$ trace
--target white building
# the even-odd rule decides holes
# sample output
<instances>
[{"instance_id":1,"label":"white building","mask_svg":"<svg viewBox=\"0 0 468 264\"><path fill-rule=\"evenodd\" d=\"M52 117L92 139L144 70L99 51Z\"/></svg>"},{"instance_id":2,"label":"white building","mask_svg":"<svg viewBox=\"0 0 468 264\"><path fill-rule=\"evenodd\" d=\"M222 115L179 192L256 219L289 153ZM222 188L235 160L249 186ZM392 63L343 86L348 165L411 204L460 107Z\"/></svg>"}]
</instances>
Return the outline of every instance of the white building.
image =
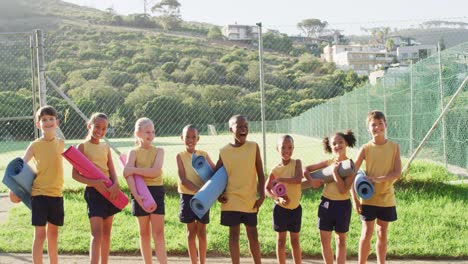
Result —
<instances>
[{"instance_id":1,"label":"white building","mask_svg":"<svg viewBox=\"0 0 468 264\"><path fill-rule=\"evenodd\" d=\"M229 40L253 40L258 39L258 26L242 25L232 24L234 25L227 25L223 27L222 32L225 37Z\"/></svg>"},{"instance_id":2,"label":"white building","mask_svg":"<svg viewBox=\"0 0 468 264\"><path fill-rule=\"evenodd\" d=\"M418 45L416 46L410 46L398 47L397 50L397 57L399 61L410 61L410 60L414 62L428 57L437 52L437 46L435 45Z\"/></svg>"},{"instance_id":3,"label":"white building","mask_svg":"<svg viewBox=\"0 0 468 264\"><path fill-rule=\"evenodd\" d=\"M334 62L339 69L346 70L352 69L358 74L363 75L367 75L376 69L389 64L393 59L382 47L354 45L335 45L331 46L327 45L324 49L323 58L328 62Z\"/></svg>"}]
</instances>

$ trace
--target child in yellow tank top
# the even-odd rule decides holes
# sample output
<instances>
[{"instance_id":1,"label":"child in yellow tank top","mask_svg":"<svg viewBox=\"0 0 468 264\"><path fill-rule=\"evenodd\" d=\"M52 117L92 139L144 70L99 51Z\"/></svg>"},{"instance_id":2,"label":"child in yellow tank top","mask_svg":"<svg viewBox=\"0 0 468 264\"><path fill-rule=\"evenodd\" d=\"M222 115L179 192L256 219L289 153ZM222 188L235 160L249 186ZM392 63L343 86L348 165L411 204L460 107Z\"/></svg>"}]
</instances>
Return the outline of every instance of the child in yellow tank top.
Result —
<instances>
[{"instance_id":1,"label":"child in yellow tank top","mask_svg":"<svg viewBox=\"0 0 468 264\"><path fill-rule=\"evenodd\" d=\"M247 141L248 129L248 122L245 116L240 115L236 115L230 118L229 123L230 131L233 136L233 142L228 144L220 150L220 156L215 168L225 167L228 176L227 185L225 191L218 199L221 203L221 225L229 226L229 240L237 243L229 243L231 259L233 263L239 263L240 259L239 245L240 227L241 222L245 225L248 236L250 250L255 263L261 263L261 255L257 230L257 213L265 198L264 189L264 175L262 162L258 145L254 142Z\"/></svg>"},{"instance_id":2,"label":"child in yellow tank top","mask_svg":"<svg viewBox=\"0 0 468 264\"><path fill-rule=\"evenodd\" d=\"M191 263L197 263L199 257L201 263L206 263L206 258L207 243L206 234L206 226L209 222L209 210L200 220L193 212L190 207L190 200L199 189L203 186L203 182L192 167L192 154L204 156L207 161L212 168L215 166L206 151L196 150L196 146L199 140L198 128L193 125L188 125L183 128L181 138L185 146L185 151L178 153L176 158L178 167L178 173L179 179L178 186L178 190L180 194L180 205L179 218L180 222L185 223L187 232L187 239L188 251ZM196 240L198 237L198 253Z\"/></svg>"},{"instance_id":3,"label":"child in yellow tank top","mask_svg":"<svg viewBox=\"0 0 468 264\"><path fill-rule=\"evenodd\" d=\"M36 125L41 131L42 137L37 139L30 144L22 158L26 162L33 160L36 166L36 177L33 183L31 197L32 224L35 228L32 250L32 261L35 263L42 263L43 247L45 240L48 239L48 254L51 263L58 263L58 226L63 226L64 220L64 210L62 193L63 183L63 166L61 154L64 148L64 141L55 136L55 131L58 126L57 111L51 106L45 106L38 109L35 116ZM20 199L10 191L10 197L13 202L19 202Z\"/></svg>"},{"instance_id":4,"label":"child in yellow tank top","mask_svg":"<svg viewBox=\"0 0 468 264\"><path fill-rule=\"evenodd\" d=\"M294 148L294 139L289 135L283 135L278 138L277 145L277 150L281 156L281 163L273 168L267 181L265 187L265 193L271 198L275 200L275 205L273 209L273 228L278 233L276 251L278 263L286 263L286 252L285 248L287 233L289 230L293 259L295 263L302 263L299 233L300 234L302 214L302 208L300 204L301 192L302 170L302 165L299 159L295 160L291 158ZM286 195L278 197L272 190L273 186L279 183L284 184L287 191Z\"/></svg>"},{"instance_id":5,"label":"child in yellow tank top","mask_svg":"<svg viewBox=\"0 0 468 264\"><path fill-rule=\"evenodd\" d=\"M375 191L374 195L371 199L360 201L353 189L353 198L356 210L361 215L361 219L363 223L359 247L359 252L358 259L359 263L366 263L371 247L371 241L375 225L377 223L377 240L376 247L377 262L381 263L385 262L387 250L387 238L389 223L397 220L397 216L395 198L393 186L394 182L401 177L401 162L399 145L388 140L386 136L387 121L383 112L375 110L368 113L367 118L367 128L373 138L359 150L355 165L358 170L364 160L366 160L365 171L370 180L374 183Z\"/></svg>"},{"instance_id":6,"label":"child in yellow tank top","mask_svg":"<svg viewBox=\"0 0 468 264\"><path fill-rule=\"evenodd\" d=\"M88 132L86 140L78 145L78 149L112 181L113 185L108 187L104 184L105 180L101 179L89 179L80 174L74 167L71 176L77 181L87 185L84 196L87 203L89 220L91 229L90 260L91 263L107 263L109 258L112 226L114 214L121 211L117 208L99 192L109 192L111 200L117 198L119 190L119 186L111 155L110 149L108 145L99 141L106 135L108 127L108 116L102 113L94 113L90 118L87 124Z\"/></svg>"},{"instance_id":7,"label":"child in yellow tank top","mask_svg":"<svg viewBox=\"0 0 468 264\"><path fill-rule=\"evenodd\" d=\"M333 263L334 257L331 244L332 236L332 232L335 231L336 257L336 263L341 264L346 263L346 234L349 230L352 207L350 199L350 189L354 180L354 175L342 179L338 174L339 163L348 159L347 154L347 147L354 147L356 140L353 133L349 130L344 133L340 132L335 133L330 137L325 137L322 142L326 153L333 153L335 157L307 166L304 170L304 175L315 189L324 184L321 200L318 207L318 227L320 231L320 236L322 251L322 256L325 263ZM312 179L310 175L311 172L330 166L334 165L333 177L334 181L329 183L325 183L321 180Z\"/></svg>"},{"instance_id":8,"label":"child in yellow tank top","mask_svg":"<svg viewBox=\"0 0 468 264\"><path fill-rule=\"evenodd\" d=\"M155 135L154 123L148 118L143 117L138 119L135 124L135 129L134 133L137 147L129 152L127 162L125 166L123 174L126 179L130 190L132 194L132 214L137 217L140 237L140 248L141 254L145 263L152 263L152 248L151 237L153 238L155 246L155 253L159 263L167 263L166 245L164 231L164 227L165 205L164 200L165 194L162 176L162 169L164 158L164 149L155 147L152 145ZM137 193L133 174L142 176L151 194L158 207L152 212L147 212L140 206L142 198Z\"/></svg>"}]
</instances>

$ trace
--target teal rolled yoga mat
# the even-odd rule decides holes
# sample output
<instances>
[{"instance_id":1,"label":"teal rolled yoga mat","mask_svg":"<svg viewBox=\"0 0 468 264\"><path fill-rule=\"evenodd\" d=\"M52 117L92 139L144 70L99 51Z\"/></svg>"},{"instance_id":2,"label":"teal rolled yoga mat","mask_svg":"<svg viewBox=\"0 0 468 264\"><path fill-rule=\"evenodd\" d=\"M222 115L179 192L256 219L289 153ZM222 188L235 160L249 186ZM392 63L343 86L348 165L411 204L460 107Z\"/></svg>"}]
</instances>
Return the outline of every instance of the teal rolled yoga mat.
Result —
<instances>
[{"instance_id":1,"label":"teal rolled yoga mat","mask_svg":"<svg viewBox=\"0 0 468 264\"><path fill-rule=\"evenodd\" d=\"M190 202L190 206L193 212L201 219L208 211L217 199L223 192L226 187L227 183L227 173L223 165L215 173L192 198Z\"/></svg>"},{"instance_id":2,"label":"teal rolled yoga mat","mask_svg":"<svg viewBox=\"0 0 468 264\"><path fill-rule=\"evenodd\" d=\"M22 159L18 157L13 160L7 165L4 176L2 181L15 195L19 197L24 204L31 210L31 197L32 185L34 180L36 176L34 172L30 166Z\"/></svg>"},{"instance_id":3,"label":"teal rolled yoga mat","mask_svg":"<svg viewBox=\"0 0 468 264\"><path fill-rule=\"evenodd\" d=\"M210 179L213 174L213 170L210 165L207 161L205 157L201 155L197 156L194 152L192 155L192 166L199 176L203 182L204 183L205 183Z\"/></svg>"},{"instance_id":4,"label":"teal rolled yoga mat","mask_svg":"<svg viewBox=\"0 0 468 264\"><path fill-rule=\"evenodd\" d=\"M374 194L375 190L374 191L374 186L373 184L366 175L364 171L360 169L357 173L356 176L354 183L355 192L357 193L359 197L366 200L371 198Z\"/></svg>"}]
</instances>

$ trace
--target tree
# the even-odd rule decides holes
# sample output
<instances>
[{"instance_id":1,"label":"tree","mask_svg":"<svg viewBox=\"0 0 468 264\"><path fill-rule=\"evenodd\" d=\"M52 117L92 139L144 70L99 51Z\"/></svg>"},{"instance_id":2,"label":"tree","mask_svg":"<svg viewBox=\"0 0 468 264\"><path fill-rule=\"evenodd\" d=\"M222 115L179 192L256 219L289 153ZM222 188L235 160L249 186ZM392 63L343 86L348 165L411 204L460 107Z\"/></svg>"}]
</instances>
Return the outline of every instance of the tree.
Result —
<instances>
[{"instance_id":1,"label":"tree","mask_svg":"<svg viewBox=\"0 0 468 264\"><path fill-rule=\"evenodd\" d=\"M286 34L282 34L277 31L269 31L263 35L263 44L264 48L274 50L281 52L288 53L292 50L293 45L291 40Z\"/></svg>"},{"instance_id":2,"label":"tree","mask_svg":"<svg viewBox=\"0 0 468 264\"><path fill-rule=\"evenodd\" d=\"M215 26L214 26L210 28L207 34L207 38L210 39L222 39L223 37L222 33L219 27Z\"/></svg>"},{"instance_id":3,"label":"tree","mask_svg":"<svg viewBox=\"0 0 468 264\"><path fill-rule=\"evenodd\" d=\"M165 31L176 28L180 25L181 20L180 9L181 4L176 0L162 0L153 6L151 9L152 12L160 13L162 15L159 17L161 25Z\"/></svg>"},{"instance_id":4,"label":"tree","mask_svg":"<svg viewBox=\"0 0 468 264\"><path fill-rule=\"evenodd\" d=\"M306 37L318 37L319 34L325 29L328 24L328 22L324 21L319 20L321 19L316 19L310 18L312 19L305 19L298 23L297 26L299 29L305 33Z\"/></svg>"}]
</instances>

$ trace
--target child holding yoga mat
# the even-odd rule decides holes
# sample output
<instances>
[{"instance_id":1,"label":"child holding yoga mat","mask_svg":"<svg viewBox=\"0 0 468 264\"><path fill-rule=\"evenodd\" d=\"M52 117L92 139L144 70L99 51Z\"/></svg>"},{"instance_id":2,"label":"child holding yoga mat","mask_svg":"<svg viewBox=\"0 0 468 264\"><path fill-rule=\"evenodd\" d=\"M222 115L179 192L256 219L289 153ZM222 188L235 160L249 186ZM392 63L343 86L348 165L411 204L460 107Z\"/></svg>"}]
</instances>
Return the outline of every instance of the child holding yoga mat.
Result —
<instances>
[{"instance_id":1,"label":"child holding yoga mat","mask_svg":"<svg viewBox=\"0 0 468 264\"><path fill-rule=\"evenodd\" d=\"M134 133L136 140L136 147L129 152L128 159L123 172L132 195L132 214L137 217L140 237L140 250L145 263L152 263L152 247L151 238L153 238L155 245L155 253L159 263L167 263L166 245L164 233L164 224L165 206L164 202L165 192L163 184L162 171L164 156L164 149L153 146L153 142L155 135L154 123L149 119L145 117L136 120ZM132 175L142 175L151 194L157 205L156 209L150 213L145 211L140 205L142 197L138 195Z\"/></svg>"},{"instance_id":2,"label":"child holding yoga mat","mask_svg":"<svg viewBox=\"0 0 468 264\"><path fill-rule=\"evenodd\" d=\"M278 264L286 264L286 252L285 248L286 243L287 233L289 231L293 260L297 264L302 262L299 234L300 234L302 214L302 208L300 204L301 193L302 165L300 159L291 159L294 149L294 139L289 135L283 135L278 138L277 145L277 150L281 156L281 162L273 168L265 185L265 193L276 202L273 211L273 228L277 233L277 239L276 252ZM285 196L278 196L273 191L273 187L277 184L284 184L287 192Z\"/></svg>"},{"instance_id":3,"label":"child holding yoga mat","mask_svg":"<svg viewBox=\"0 0 468 264\"><path fill-rule=\"evenodd\" d=\"M368 178L374 185L374 194L370 199L360 201L353 189L353 198L357 212L361 215L362 226L361 239L360 237L358 259L359 263L366 263L370 251L371 241L375 226L377 223L376 234L377 238L376 247L377 263L384 263L386 258L387 248L387 236L389 223L397 220L396 204L393 184L401 177L401 168L400 149L398 144L391 141L386 138L387 121L383 112L375 110L368 113L366 122L368 130L372 137L370 141L362 146L359 152L355 164L357 170L365 159L365 172Z\"/></svg>"},{"instance_id":4,"label":"child holding yoga mat","mask_svg":"<svg viewBox=\"0 0 468 264\"><path fill-rule=\"evenodd\" d=\"M61 154L64 149L64 141L55 136L55 131L59 124L57 116L57 111L51 106L43 106L37 110L35 117L36 127L40 129L42 136L31 143L28 147L22 159L27 163L31 160L35 163L36 177L33 182L31 194L31 207L32 215L31 220L32 224L35 228L32 250L32 261L35 263L42 263L43 247L45 240L47 240L47 246L50 263L58 263L58 226L63 226L64 220L64 210L62 190L64 180L63 175L63 160ZM14 193L10 193L13 202L19 201Z\"/></svg>"},{"instance_id":5,"label":"child holding yoga mat","mask_svg":"<svg viewBox=\"0 0 468 264\"><path fill-rule=\"evenodd\" d=\"M180 194L180 202L179 221L186 224L188 252L192 264L196 264L199 255L200 264L204 264L206 260L207 241L206 236L206 226L209 222L209 210L204 216L200 218L194 214L190 207L190 201L195 194L204 184L200 176L196 172L192 166L192 156L195 155L204 157L211 168L214 168L215 166L208 154L204 151L196 149L196 146L199 140L198 129L196 126L189 124L183 128L181 138L185 146L185 150L177 154L176 158L177 162L179 179L178 184L178 191ZM198 239L198 253L196 242L197 237Z\"/></svg>"},{"instance_id":6,"label":"child holding yoga mat","mask_svg":"<svg viewBox=\"0 0 468 264\"><path fill-rule=\"evenodd\" d=\"M239 238L240 234L240 224L244 224L249 243L250 252L255 263L261 263L261 255L257 230L257 214L259 209L265 198L264 189L265 182L262 162L258 145L255 142L247 141L248 129L248 123L247 118L241 115L235 115L229 119L229 129L232 134L233 138L232 142L223 147L220 151L219 159L216 166L217 169L224 165L227 173L227 183L225 191L219 198L221 204L221 225L229 226L229 246L231 259L233 263L240 263L240 258Z\"/></svg>"},{"instance_id":7,"label":"child holding yoga mat","mask_svg":"<svg viewBox=\"0 0 468 264\"><path fill-rule=\"evenodd\" d=\"M111 201L116 199L120 190L113 162L111 156L110 147L100 140L106 135L108 127L108 117L103 113L93 113L87 124L88 134L84 142L80 143L77 148L90 161L105 175L112 181L113 185L107 188L105 179L91 179L81 175L79 171L73 167L72 176L76 181L87 184L84 195L87 205L91 231L91 240L89 253L90 255L90 263L108 263L110 248L112 224L114 215L121 211L116 207L100 193L109 192Z\"/></svg>"},{"instance_id":8,"label":"child holding yoga mat","mask_svg":"<svg viewBox=\"0 0 468 264\"><path fill-rule=\"evenodd\" d=\"M304 175L314 188L324 184L321 200L318 207L318 227L320 231L320 236L322 252L322 256L325 263L333 263L334 256L331 244L333 229L335 232L336 256L336 263L341 264L346 263L346 234L349 230L351 216L352 206L350 199L350 189L354 180L354 173L350 176L342 178L339 174L340 163L348 160L347 151L347 147L354 147L356 140L353 133L349 130L343 133L338 132L329 137L325 137L322 141L325 153L333 153L335 157L307 166L304 170ZM333 182L324 182L324 179L315 179L310 176L311 172L333 165Z\"/></svg>"}]
</instances>

